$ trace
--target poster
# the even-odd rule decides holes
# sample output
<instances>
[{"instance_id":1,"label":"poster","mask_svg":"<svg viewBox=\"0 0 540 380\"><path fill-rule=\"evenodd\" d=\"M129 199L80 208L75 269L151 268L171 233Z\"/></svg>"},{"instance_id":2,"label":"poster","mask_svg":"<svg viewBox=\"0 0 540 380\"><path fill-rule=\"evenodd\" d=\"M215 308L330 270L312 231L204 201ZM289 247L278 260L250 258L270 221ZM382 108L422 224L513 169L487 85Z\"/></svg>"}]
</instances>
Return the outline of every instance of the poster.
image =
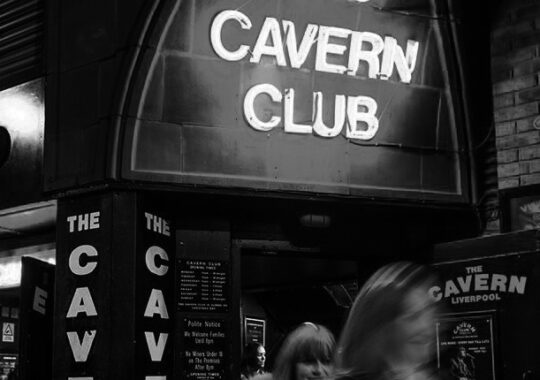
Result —
<instances>
[{"instance_id":1,"label":"poster","mask_svg":"<svg viewBox=\"0 0 540 380\"><path fill-rule=\"evenodd\" d=\"M256 342L261 344L265 347L265 336L266 322L264 319L248 318L247 316L244 320L244 336L245 340L244 344L246 345L251 342Z\"/></svg>"},{"instance_id":2,"label":"poster","mask_svg":"<svg viewBox=\"0 0 540 380\"><path fill-rule=\"evenodd\" d=\"M448 375L448 379L459 380L495 380L495 369L493 331L493 316L487 313L480 315L457 315L441 317L436 321L437 339L437 362L439 370Z\"/></svg>"}]
</instances>

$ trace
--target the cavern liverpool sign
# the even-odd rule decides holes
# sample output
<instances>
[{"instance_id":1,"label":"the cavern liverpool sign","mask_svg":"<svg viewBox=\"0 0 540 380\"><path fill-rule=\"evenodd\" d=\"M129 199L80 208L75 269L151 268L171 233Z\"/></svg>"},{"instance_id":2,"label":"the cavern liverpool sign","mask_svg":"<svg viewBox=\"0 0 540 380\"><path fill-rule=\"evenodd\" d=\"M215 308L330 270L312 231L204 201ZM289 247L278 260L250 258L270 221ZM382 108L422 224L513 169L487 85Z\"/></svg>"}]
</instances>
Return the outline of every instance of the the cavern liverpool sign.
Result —
<instances>
[{"instance_id":1,"label":"the cavern liverpool sign","mask_svg":"<svg viewBox=\"0 0 540 380\"><path fill-rule=\"evenodd\" d=\"M451 65L458 50L448 37L455 19L432 1L269 0L221 1L176 1L163 8L154 17L155 26L146 37L148 47L141 56L133 81L124 143L122 175L129 179L175 183L349 195L390 196L399 198L461 202L468 201L468 188L463 109L456 90L461 86Z\"/></svg>"}]
</instances>

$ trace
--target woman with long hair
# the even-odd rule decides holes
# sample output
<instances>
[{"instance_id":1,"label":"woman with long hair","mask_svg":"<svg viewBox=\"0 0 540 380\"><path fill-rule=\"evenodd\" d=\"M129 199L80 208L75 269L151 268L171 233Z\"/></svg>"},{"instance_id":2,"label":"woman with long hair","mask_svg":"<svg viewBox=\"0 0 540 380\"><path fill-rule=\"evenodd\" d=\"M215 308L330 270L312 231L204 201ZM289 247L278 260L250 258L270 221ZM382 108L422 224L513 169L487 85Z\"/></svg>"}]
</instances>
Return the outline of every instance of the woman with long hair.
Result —
<instances>
[{"instance_id":1,"label":"woman with long hair","mask_svg":"<svg viewBox=\"0 0 540 380\"><path fill-rule=\"evenodd\" d=\"M434 320L436 309L434 301L428 291L434 280L433 274L424 267L406 261L385 266L372 275L360 291L353 304L339 341L335 358L336 376L343 379L362 380L427 380L433 377L433 371L430 367L435 351L435 325Z\"/></svg>"},{"instance_id":2,"label":"woman with long hair","mask_svg":"<svg viewBox=\"0 0 540 380\"><path fill-rule=\"evenodd\" d=\"M331 363L335 346L335 340L333 334L325 327L321 325L309 322L305 322L292 331L286 338L276 359L274 368L272 375L273 380L318 380L327 379L332 376L332 365Z\"/></svg>"}]
</instances>

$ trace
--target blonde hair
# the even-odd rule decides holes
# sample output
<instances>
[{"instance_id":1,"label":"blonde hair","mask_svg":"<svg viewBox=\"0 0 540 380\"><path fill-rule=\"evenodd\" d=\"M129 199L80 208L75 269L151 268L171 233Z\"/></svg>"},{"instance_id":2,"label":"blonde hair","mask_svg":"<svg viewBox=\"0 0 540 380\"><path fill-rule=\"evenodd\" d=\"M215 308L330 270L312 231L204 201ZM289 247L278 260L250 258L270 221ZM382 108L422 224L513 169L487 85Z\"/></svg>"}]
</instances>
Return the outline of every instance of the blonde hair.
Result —
<instances>
[{"instance_id":1,"label":"blonde hair","mask_svg":"<svg viewBox=\"0 0 540 380\"><path fill-rule=\"evenodd\" d=\"M428 286L434 279L430 272L425 267L407 262L398 262L383 267L373 274L364 285L357 296L353 304L339 340L335 358L336 377L362 377L367 375L371 378L381 375L386 369L386 356L390 349L399 349L391 339L389 325L405 312L404 300L411 291L420 287Z\"/></svg>"},{"instance_id":2,"label":"blonde hair","mask_svg":"<svg viewBox=\"0 0 540 380\"><path fill-rule=\"evenodd\" d=\"M331 363L335 346L335 340L333 335L328 329L323 326L309 322L305 322L299 326L288 335L280 350L276 360L273 372L273 380L293 380L295 377L296 363L318 361Z\"/></svg>"}]
</instances>

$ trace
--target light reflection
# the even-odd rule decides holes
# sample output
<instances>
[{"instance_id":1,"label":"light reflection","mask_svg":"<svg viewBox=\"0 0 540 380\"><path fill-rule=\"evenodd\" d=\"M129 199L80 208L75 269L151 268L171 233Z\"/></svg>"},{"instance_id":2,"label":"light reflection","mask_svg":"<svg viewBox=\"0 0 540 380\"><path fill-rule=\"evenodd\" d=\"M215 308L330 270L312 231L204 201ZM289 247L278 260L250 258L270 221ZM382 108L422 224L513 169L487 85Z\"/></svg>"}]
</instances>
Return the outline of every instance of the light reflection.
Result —
<instances>
[{"instance_id":1,"label":"light reflection","mask_svg":"<svg viewBox=\"0 0 540 380\"><path fill-rule=\"evenodd\" d=\"M40 81L34 81L17 86L0 92L0 125L6 127L13 139L17 138L30 139L35 139L41 136L43 129L43 106Z\"/></svg>"},{"instance_id":2,"label":"light reflection","mask_svg":"<svg viewBox=\"0 0 540 380\"><path fill-rule=\"evenodd\" d=\"M21 272L22 264L21 260L22 256L11 256L0 258L0 288L10 288L19 286L21 281ZM25 255L25 257L32 257L54 265L56 264L55 254L55 250L49 250Z\"/></svg>"}]
</instances>

